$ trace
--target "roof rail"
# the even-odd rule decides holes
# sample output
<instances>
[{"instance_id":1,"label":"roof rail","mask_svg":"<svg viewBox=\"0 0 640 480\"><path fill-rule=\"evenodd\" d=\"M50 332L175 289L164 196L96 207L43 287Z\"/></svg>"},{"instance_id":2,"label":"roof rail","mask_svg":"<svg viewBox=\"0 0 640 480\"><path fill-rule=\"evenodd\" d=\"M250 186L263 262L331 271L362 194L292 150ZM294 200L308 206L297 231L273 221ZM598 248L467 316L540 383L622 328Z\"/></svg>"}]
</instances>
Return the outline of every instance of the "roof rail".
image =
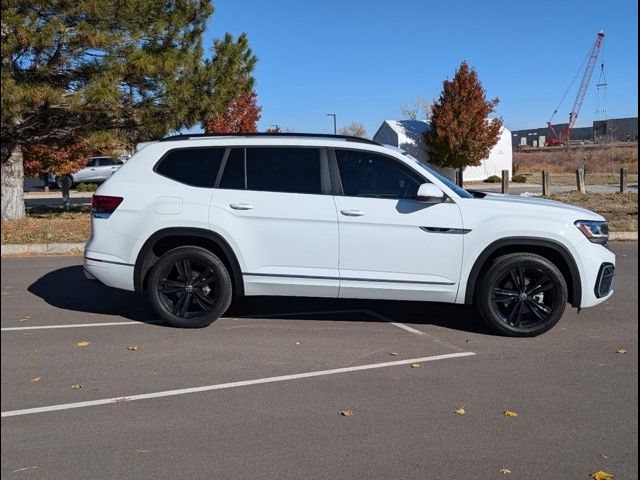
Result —
<instances>
[{"instance_id":1,"label":"roof rail","mask_svg":"<svg viewBox=\"0 0 640 480\"><path fill-rule=\"evenodd\" d=\"M379 145L379 143L366 138L344 135L340 135L317 133L274 133L253 132L249 133L209 133L187 134L179 134L166 137L159 140L160 142L169 141L189 140L195 138L237 137L263 137L267 138L272 137L297 138L328 138L368 144Z\"/></svg>"}]
</instances>

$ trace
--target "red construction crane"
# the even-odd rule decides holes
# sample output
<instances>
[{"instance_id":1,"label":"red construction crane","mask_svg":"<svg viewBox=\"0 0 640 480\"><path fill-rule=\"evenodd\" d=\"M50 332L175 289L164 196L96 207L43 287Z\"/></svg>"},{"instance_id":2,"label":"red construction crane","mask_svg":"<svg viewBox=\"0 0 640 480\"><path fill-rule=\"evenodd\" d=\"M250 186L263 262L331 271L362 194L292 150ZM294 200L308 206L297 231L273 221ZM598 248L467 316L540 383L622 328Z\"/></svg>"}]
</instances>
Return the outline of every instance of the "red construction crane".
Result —
<instances>
[{"instance_id":1,"label":"red construction crane","mask_svg":"<svg viewBox=\"0 0 640 480\"><path fill-rule=\"evenodd\" d=\"M560 104L556 108L547 123L549 137L545 142L545 146L561 145L570 141L571 136L571 132L576 122L586 94L600 50L605 34L601 30L597 35L596 41L591 50L588 57L586 66L580 87L577 94L573 107L569 115L569 121L567 125L561 133L557 134L552 124L553 119L558 112ZM560 103L565 99L566 91Z\"/></svg>"}]
</instances>

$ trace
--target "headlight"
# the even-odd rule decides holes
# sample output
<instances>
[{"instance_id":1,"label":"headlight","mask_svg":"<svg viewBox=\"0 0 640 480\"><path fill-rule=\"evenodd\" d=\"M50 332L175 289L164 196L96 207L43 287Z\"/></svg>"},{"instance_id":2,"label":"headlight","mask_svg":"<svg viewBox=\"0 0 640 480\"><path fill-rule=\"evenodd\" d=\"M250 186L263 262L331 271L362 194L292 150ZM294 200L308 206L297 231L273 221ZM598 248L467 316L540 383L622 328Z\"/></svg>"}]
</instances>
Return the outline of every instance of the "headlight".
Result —
<instances>
[{"instance_id":1,"label":"headlight","mask_svg":"<svg viewBox=\"0 0 640 480\"><path fill-rule=\"evenodd\" d=\"M606 244L609 238L609 229L607 221L582 221L580 220L575 222L576 227L593 243Z\"/></svg>"}]
</instances>

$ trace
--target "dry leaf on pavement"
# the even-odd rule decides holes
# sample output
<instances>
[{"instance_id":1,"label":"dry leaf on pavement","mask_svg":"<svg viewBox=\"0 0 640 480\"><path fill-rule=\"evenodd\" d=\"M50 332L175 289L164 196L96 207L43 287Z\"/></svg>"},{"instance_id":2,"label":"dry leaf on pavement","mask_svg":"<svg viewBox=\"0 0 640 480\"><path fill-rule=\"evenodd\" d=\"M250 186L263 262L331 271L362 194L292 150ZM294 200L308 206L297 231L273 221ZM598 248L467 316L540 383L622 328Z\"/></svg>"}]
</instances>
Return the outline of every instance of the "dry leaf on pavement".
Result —
<instances>
[{"instance_id":1,"label":"dry leaf on pavement","mask_svg":"<svg viewBox=\"0 0 640 480\"><path fill-rule=\"evenodd\" d=\"M411 363L411 368L420 368L421 366L421 364L417 363L413 363L412 365Z\"/></svg>"},{"instance_id":2,"label":"dry leaf on pavement","mask_svg":"<svg viewBox=\"0 0 640 480\"><path fill-rule=\"evenodd\" d=\"M71 386L71 389L77 390L82 388L82 385L78 384L75 384Z\"/></svg>"},{"instance_id":3,"label":"dry leaf on pavement","mask_svg":"<svg viewBox=\"0 0 640 480\"><path fill-rule=\"evenodd\" d=\"M590 478L594 480L613 480L614 476L610 474L603 471L600 471L593 473Z\"/></svg>"},{"instance_id":4,"label":"dry leaf on pavement","mask_svg":"<svg viewBox=\"0 0 640 480\"><path fill-rule=\"evenodd\" d=\"M390 352L389 355L392 356L396 356L399 354L396 352Z\"/></svg>"},{"instance_id":5,"label":"dry leaf on pavement","mask_svg":"<svg viewBox=\"0 0 640 480\"><path fill-rule=\"evenodd\" d=\"M353 416L353 414L352 410L348 409L349 410L342 410L339 412L341 416L345 416L348 417Z\"/></svg>"},{"instance_id":6,"label":"dry leaf on pavement","mask_svg":"<svg viewBox=\"0 0 640 480\"><path fill-rule=\"evenodd\" d=\"M518 415L518 413L514 411L510 410L505 410L503 413L504 416L511 417L517 417Z\"/></svg>"},{"instance_id":7,"label":"dry leaf on pavement","mask_svg":"<svg viewBox=\"0 0 640 480\"><path fill-rule=\"evenodd\" d=\"M512 471L504 467L500 469L499 472L500 473L503 475L508 475L512 473Z\"/></svg>"},{"instance_id":8,"label":"dry leaf on pavement","mask_svg":"<svg viewBox=\"0 0 640 480\"><path fill-rule=\"evenodd\" d=\"M30 379L31 382L38 382L42 380L41 376L35 376Z\"/></svg>"},{"instance_id":9,"label":"dry leaf on pavement","mask_svg":"<svg viewBox=\"0 0 640 480\"><path fill-rule=\"evenodd\" d=\"M128 397L120 397L115 400L115 403L122 403L128 401Z\"/></svg>"},{"instance_id":10,"label":"dry leaf on pavement","mask_svg":"<svg viewBox=\"0 0 640 480\"><path fill-rule=\"evenodd\" d=\"M301 345L301 342L297 341L293 343L295 344L294 345L298 346Z\"/></svg>"},{"instance_id":11,"label":"dry leaf on pavement","mask_svg":"<svg viewBox=\"0 0 640 480\"><path fill-rule=\"evenodd\" d=\"M86 347L92 344L91 343L90 341L79 341L75 343L76 347Z\"/></svg>"},{"instance_id":12,"label":"dry leaf on pavement","mask_svg":"<svg viewBox=\"0 0 640 480\"><path fill-rule=\"evenodd\" d=\"M623 349L616 350L615 354L627 354L628 352L624 349Z\"/></svg>"},{"instance_id":13,"label":"dry leaf on pavement","mask_svg":"<svg viewBox=\"0 0 640 480\"><path fill-rule=\"evenodd\" d=\"M456 410L453 412L460 415L464 415L466 414L466 410L464 408L460 408Z\"/></svg>"},{"instance_id":14,"label":"dry leaf on pavement","mask_svg":"<svg viewBox=\"0 0 640 480\"><path fill-rule=\"evenodd\" d=\"M19 322L24 322L30 320L31 317L27 315L25 315L19 318Z\"/></svg>"},{"instance_id":15,"label":"dry leaf on pavement","mask_svg":"<svg viewBox=\"0 0 640 480\"><path fill-rule=\"evenodd\" d=\"M12 473L12 474L28 470L38 469L38 466L31 466L29 467L25 467L16 469L10 472Z\"/></svg>"},{"instance_id":16,"label":"dry leaf on pavement","mask_svg":"<svg viewBox=\"0 0 640 480\"><path fill-rule=\"evenodd\" d=\"M133 351L137 351L139 348L139 346L137 345L132 345L127 347L127 350Z\"/></svg>"}]
</instances>

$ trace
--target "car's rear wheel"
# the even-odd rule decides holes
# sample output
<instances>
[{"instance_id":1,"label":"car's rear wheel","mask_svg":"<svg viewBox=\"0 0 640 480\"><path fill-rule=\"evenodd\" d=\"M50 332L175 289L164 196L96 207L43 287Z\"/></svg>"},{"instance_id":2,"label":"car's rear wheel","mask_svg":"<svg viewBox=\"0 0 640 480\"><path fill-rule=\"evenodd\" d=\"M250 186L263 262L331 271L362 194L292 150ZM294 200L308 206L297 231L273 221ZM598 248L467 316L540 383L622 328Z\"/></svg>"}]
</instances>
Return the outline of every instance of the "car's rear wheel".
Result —
<instances>
[{"instance_id":1,"label":"car's rear wheel","mask_svg":"<svg viewBox=\"0 0 640 480\"><path fill-rule=\"evenodd\" d=\"M231 280L227 269L218 257L204 248L187 246L173 249L163 255L150 271L147 284L147 292L150 303L161 319L173 326L185 328L194 328L205 327L220 317L229 307L232 296Z\"/></svg>"},{"instance_id":2,"label":"car's rear wheel","mask_svg":"<svg viewBox=\"0 0 640 480\"><path fill-rule=\"evenodd\" d=\"M515 253L496 258L479 282L475 297L478 310L486 323L498 332L505 335L527 337L539 335L547 331L557 324L564 312L568 299L568 294L566 282L562 274L556 266L540 255Z\"/></svg>"}]
</instances>

